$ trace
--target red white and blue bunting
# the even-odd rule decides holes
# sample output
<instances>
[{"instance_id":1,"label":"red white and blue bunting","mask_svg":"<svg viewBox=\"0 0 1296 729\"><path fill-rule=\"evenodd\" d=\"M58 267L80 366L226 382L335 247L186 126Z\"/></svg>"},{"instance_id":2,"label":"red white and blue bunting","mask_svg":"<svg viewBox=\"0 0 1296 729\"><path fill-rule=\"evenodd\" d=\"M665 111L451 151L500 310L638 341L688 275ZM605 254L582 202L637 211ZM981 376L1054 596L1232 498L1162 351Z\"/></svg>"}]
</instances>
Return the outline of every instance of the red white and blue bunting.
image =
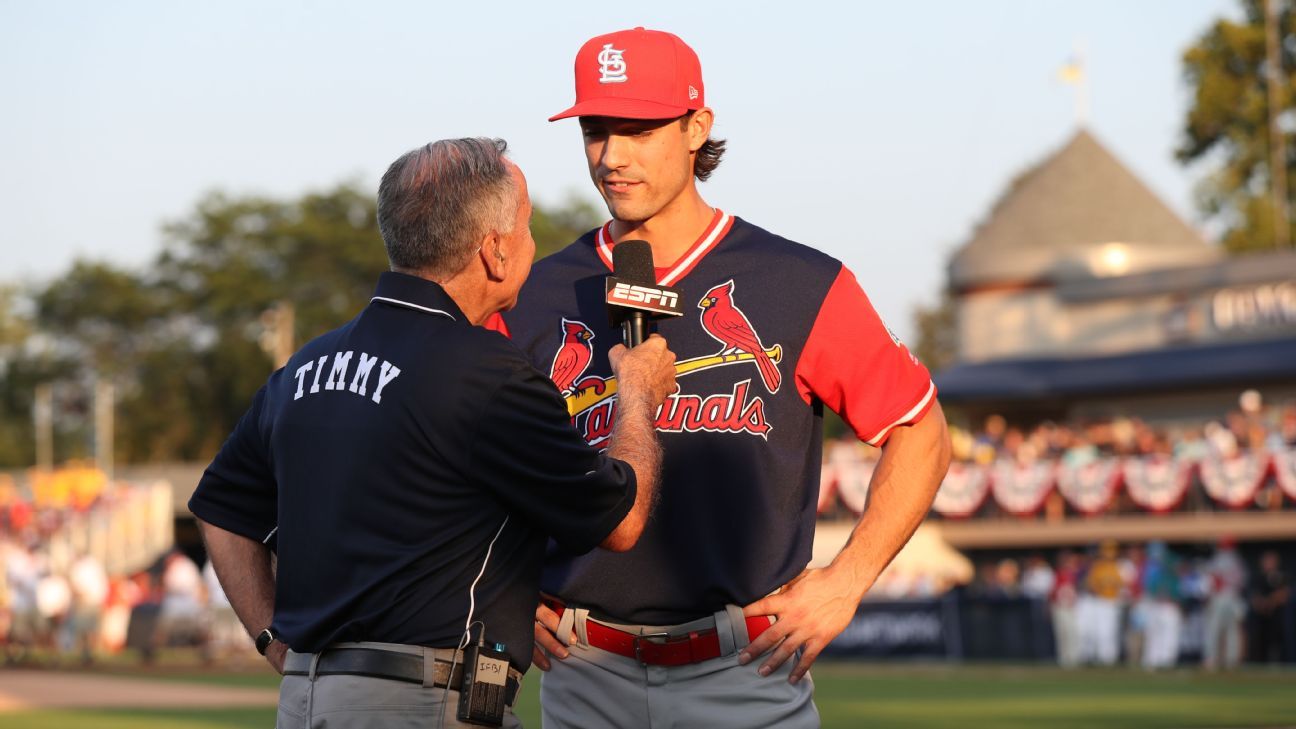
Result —
<instances>
[{"instance_id":1,"label":"red white and blue bunting","mask_svg":"<svg viewBox=\"0 0 1296 729\"><path fill-rule=\"evenodd\" d=\"M1059 464L1057 472L1057 487L1068 503L1076 510L1085 515L1091 515L1100 513L1109 507L1117 492L1122 480L1122 472L1120 460L1104 458L1091 461L1081 465Z\"/></svg>"},{"instance_id":2,"label":"red white and blue bunting","mask_svg":"<svg viewBox=\"0 0 1296 729\"><path fill-rule=\"evenodd\" d=\"M998 460L991 467L991 487L996 503L1008 513L1020 516L1032 515L1040 509L1053 488L1055 481L1055 464L1049 460L1022 464L1007 460Z\"/></svg>"},{"instance_id":3,"label":"red white and blue bunting","mask_svg":"<svg viewBox=\"0 0 1296 729\"><path fill-rule=\"evenodd\" d=\"M1278 485L1289 498L1296 500L1296 447L1289 447L1273 452L1273 467Z\"/></svg>"},{"instance_id":4,"label":"red white and blue bunting","mask_svg":"<svg viewBox=\"0 0 1296 729\"><path fill-rule=\"evenodd\" d=\"M1002 511L1017 516L1032 516L1042 508L1055 486L1072 509L1088 516L1109 510L1123 486L1135 506L1157 514L1177 509L1186 498L1196 475L1207 495L1218 504L1234 510L1253 506L1260 490L1271 476L1283 493L1296 502L1296 447L1286 447L1273 452L1247 452L1228 458L1212 455L1201 459L1155 455L1120 458L1104 457L1083 465L1069 466L1048 459L1024 464L1005 459L986 465L963 462L952 462L931 508L946 518L967 518L979 511L991 494ZM823 466L817 508L822 515L839 503L855 514L863 513L868 503L870 484L878 461L842 449Z\"/></svg>"},{"instance_id":5,"label":"red white and blue bunting","mask_svg":"<svg viewBox=\"0 0 1296 729\"><path fill-rule=\"evenodd\" d=\"M1201 480L1206 491L1217 503L1230 508L1242 508L1250 504L1267 476L1270 459L1268 453L1246 453L1228 458L1212 455L1202 459L1199 465Z\"/></svg>"},{"instance_id":6,"label":"red white and blue bunting","mask_svg":"<svg viewBox=\"0 0 1296 729\"><path fill-rule=\"evenodd\" d=\"M933 503L933 509L943 516L953 518L963 518L971 516L982 506L989 494L990 488L990 480L989 469L983 466L960 462L952 462Z\"/></svg>"},{"instance_id":7,"label":"red white and blue bunting","mask_svg":"<svg viewBox=\"0 0 1296 729\"><path fill-rule=\"evenodd\" d=\"M1194 464L1191 460L1159 455L1125 458L1122 469L1126 490L1132 501L1142 509L1158 513L1173 510L1182 502L1189 488Z\"/></svg>"},{"instance_id":8,"label":"red white and blue bunting","mask_svg":"<svg viewBox=\"0 0 1296 729\"><path fill-rule=\"evenodd\" d=\"M877 463L859 444L836 441L829 446L826 462L822 466L818 505L818 514L830 511L837 499L854 514L862 514L867 505L870 484Z\"/></svg>"},{"instance_id":9,"label":"red white and blue bunting","mask_svg":"<svg viewBox=\"0 0 1296 729\"><path fill-rule=\"evenodd\" d=\"M830 511L836 502L837 495L835 469L828 463L824 463L821 468L820 484L817 508L817 514L822 515Z\"/></svg>"}]
</instances>

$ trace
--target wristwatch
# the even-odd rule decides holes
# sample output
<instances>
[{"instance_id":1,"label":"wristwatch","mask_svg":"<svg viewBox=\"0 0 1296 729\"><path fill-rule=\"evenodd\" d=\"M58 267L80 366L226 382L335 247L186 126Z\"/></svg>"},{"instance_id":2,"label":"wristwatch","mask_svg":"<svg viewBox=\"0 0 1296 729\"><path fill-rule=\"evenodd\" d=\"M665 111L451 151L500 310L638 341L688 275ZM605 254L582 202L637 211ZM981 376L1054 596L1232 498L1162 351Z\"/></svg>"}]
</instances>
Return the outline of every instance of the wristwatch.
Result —
<instances>
[{"instance_id":1,"label":"wristwatch","mask_svg":"<svg viewBox=\"0 0 1296 729\"><path fill-rule=\"evenodd\" d=\"M279 639L274 633L269 626L256 636L255 643L255 647L260 655L264 656L271 643Z\"/></svg>"}]
</instances>

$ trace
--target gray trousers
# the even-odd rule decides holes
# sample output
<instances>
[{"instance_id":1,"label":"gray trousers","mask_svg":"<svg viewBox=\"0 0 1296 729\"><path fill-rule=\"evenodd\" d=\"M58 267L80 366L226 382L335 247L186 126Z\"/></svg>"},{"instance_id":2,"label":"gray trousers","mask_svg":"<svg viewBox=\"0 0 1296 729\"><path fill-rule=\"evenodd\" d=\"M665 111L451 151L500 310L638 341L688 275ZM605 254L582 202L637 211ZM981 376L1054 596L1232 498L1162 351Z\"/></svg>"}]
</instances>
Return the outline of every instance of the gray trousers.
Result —
<instances>
[{"instance_id":1,"label":"gray trousers","mask_svg":"<svg viewBox=\"0 0 1296 729\"><path fill-rule=\"evenodd\" d=\"M477 726L457 721L458 691L431 687L390 679L348 675L283 676L275 729L481 729ZM383 643L348 643L344 646L375 647L419 654L419 648ZM506 711L503 726L514 729L521 728L510 706Z\"/></svg>"},{"instance_id":2,"label":"gray trousers","mask_svg":"<svg viewBox=\"0 0 1296 729\"><path fill-rule=\"evenodd\" d=\"M712 616L721 641L721 658L675 667L641 665L637 660L589 646L585 637L589 611L570 608L564 612L558 636L568 644L572 654L565 660L552 659L552 668L540 678L543 729L753 729L772 726L782 729L815 729L821 725L813 699L813 685L808 673L795 687L787 682L796 656L766 678L758 675L759 659L740 667L737 652L749 643L739 608L731 607ZM702 626L634 626L606 623L620 629L641 634L667 631L676 636Z\"/></svg>"}]
</instances>

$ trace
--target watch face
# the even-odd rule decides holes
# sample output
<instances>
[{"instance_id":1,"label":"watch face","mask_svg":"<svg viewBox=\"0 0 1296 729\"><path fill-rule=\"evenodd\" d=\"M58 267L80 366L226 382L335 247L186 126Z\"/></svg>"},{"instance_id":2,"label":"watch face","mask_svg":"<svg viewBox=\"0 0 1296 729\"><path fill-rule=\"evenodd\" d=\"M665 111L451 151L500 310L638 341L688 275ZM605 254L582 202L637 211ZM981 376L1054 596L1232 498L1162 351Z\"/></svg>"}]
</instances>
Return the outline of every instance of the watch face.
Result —
<instances>
[{"instance_id":1,"label":"watch face","mask_svg":"<svg viewBox=\"0 0 1296 729\"><path fill-rule=\"evenodd\" d=\"M261 655L265 655L266 651L271 643L275 639L274 635L270 629L266 628L256 637L255 645L258 651Z\"/></svg>"}]
</instances>

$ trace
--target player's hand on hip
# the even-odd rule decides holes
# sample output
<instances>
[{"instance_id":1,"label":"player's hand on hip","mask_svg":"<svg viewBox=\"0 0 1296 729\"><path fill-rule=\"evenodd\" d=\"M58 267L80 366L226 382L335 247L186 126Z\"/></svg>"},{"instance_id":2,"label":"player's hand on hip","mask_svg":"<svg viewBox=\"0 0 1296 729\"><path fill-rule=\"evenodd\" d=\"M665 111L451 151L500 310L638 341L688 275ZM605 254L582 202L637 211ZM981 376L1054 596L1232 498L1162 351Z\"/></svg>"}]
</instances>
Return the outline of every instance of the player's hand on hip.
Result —
<instances>
[{"instance_id":1,"label":"player's hand on hip","mask_svg":"<svg viewBox=\"0 0 1296 729\"><path fill-rule=\"evenodd\" d=\"M746 664L773 650L758 670L761 675L768 675L801 650L802 654L789 676L789 682L794 684L800 681L826 645L842 632L856 613L862 592L848 580L824 569L806 569L779 592L752 603L744 608L745 617L772 615L778 619L739 654L739 664Z\"/></svg>"},{"instance_id":2,"label":"player's hand on hip","mask_svg":"<svg viewBox=\"0 0 1296 729\"><path fill-rule=\"evenodd\" d=\"M282 675L284 671L284 664L286 657L288 646L276 639L267 647L265 655L266 660L277 673Z\"/></svg>"},{"instance_id":3,"label":"player's hand on hip","mask_svg":"<svg viewBox=\"0 0 1296 729\"><path fill-rule=\"evenodd\" d=\"M618 382L619 398L624 402L628 399L640 399L651 408L655 408L663 402L664 398L675 390L675 355L668 347L665 339L658 335L654 334L631 350L618 343L609 352L610 365Z\"/></svg>"},{"instance_id":4,"label":"player's hand on hip","mask_svg":"<svg viewBox=\"0 0 1296 729\"><path fill-rule=\"evenodd\" d=\"M533 664L542 671L548 671L551 666L548 656L553 655L562 660L569 656L569 651L556 636L559 625L559 616L547 606L542 603L537 606L534 625L535 643L533 654Z\"/></svg>"}]
</instances>

